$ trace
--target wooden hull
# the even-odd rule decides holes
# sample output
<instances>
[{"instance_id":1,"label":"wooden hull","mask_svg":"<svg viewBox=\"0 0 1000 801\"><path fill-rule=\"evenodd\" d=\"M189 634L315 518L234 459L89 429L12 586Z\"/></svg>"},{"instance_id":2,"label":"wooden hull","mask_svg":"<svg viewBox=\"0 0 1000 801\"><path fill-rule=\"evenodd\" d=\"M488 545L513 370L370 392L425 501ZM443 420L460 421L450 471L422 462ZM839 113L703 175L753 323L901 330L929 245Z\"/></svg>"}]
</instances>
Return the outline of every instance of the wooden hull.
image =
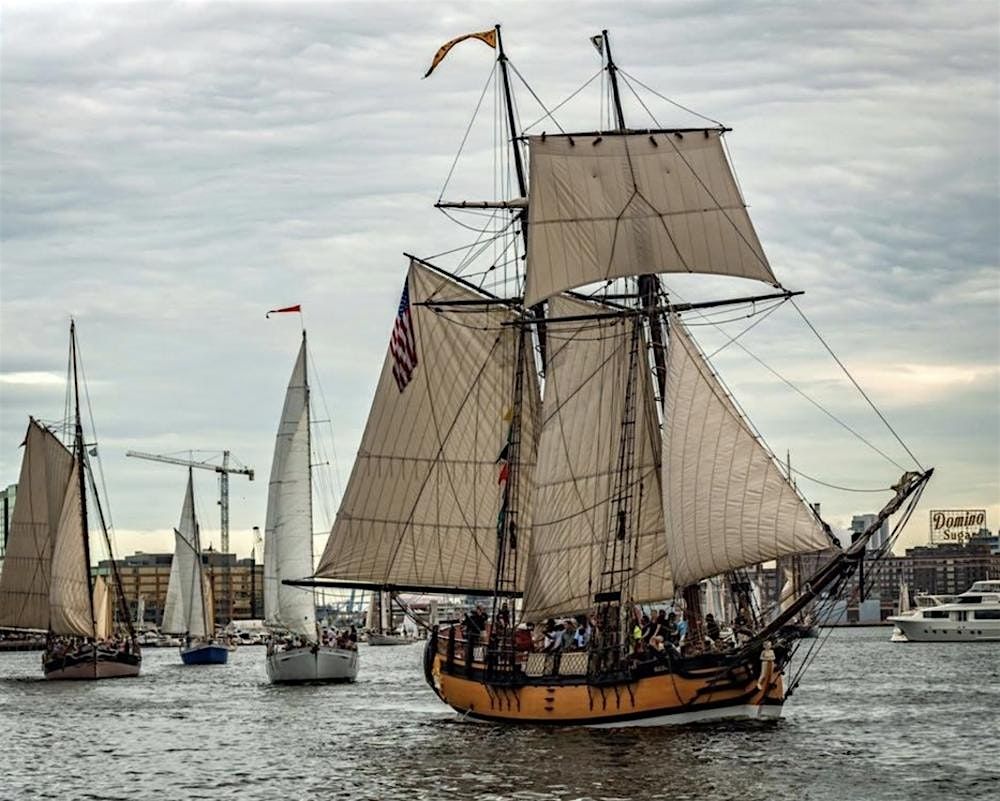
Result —
<instances>
[{"instance_id":1,"label":"wooden hull","mask_svg":"<svg viewBox=\"0 0 1000 801\"><path fill-rule=\"evenodd\" d=\"M80 657L59 657L47 660L44 665L45 678L49 680L93 680L109 678L138 677L141 666L141 656L136 654L124 654L108 655L99 653Z\"/></svg>"},{"instance_id":2,"label":"wooden hull","mask_svg":"<svg viewBox=\"0 0 1000 801\"><path fill-rule=\"evenodd\" d=\"M447 657L429 642L424 666L429 683L443 701L467 718L500 723L600 727L656 726L726 719L772 719L780 716L784 697L782 678L772 658L749 660L746 664L683 669L675 665L648 665L617 681L589 679L586 675L566 675L557 667L553 674L536 676L522 674L511 680L488 681L475 661L469 672L453 658L450 669ZM582 654L562 655L585 658Z\"/></svg>"},{"instance_id":3,"label":"wooden hull","mask_svg":"<svg viewBox=\"0 0 1000 801\"><path fill-rule=\"evenodd\" d=\"M315 683L350 682L355 680L358 667L358 655L356 650L349 650L323 646L310 646L268 654L266 667L269 680L273 683Z\"/></svg>"}]
</instances>

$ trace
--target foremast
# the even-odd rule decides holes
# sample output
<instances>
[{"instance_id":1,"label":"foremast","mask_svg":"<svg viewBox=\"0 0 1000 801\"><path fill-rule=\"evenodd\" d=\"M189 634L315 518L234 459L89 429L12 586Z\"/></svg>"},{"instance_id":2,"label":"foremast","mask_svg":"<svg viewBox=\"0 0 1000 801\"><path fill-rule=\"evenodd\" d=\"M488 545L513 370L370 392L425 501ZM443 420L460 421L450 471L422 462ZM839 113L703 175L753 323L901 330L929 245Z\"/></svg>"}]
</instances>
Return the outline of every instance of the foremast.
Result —
<instances>
[{"instance_id":1,"label":"foremast","mask_svg":"<svg viewBox=\"0 0 1000 801\"><path fill-rule=\"evenodd\" d=\"M74 406L74 455L77 465L77 477L79 484L79 504L80 526L82 534L87 593L92 629L96 636L98 624L94 608L93 585L90 568L91 564L87 504L85 452L80 402L78 371L78 359L75 320L71 320L70 327L71 355L73 378ZM113 554L109 554L113 563Z\"/></svg>"}]
</instances>

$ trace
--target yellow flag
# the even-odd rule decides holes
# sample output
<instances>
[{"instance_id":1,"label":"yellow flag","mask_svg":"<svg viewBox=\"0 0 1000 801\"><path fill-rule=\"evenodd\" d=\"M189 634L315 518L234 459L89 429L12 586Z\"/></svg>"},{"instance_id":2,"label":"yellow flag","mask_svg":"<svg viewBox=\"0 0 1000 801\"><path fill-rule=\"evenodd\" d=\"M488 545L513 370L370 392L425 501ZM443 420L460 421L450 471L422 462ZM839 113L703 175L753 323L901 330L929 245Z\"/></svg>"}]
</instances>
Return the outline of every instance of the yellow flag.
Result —
<instances>
[{"instance_id":1,"label":"yellow flag","mask_svg":"<svg viewBox=\"0 0 1000 801\"><path fill-rule=\"evenodd\" d=\"M442 61L453 46L465 40L472 38L478 39L492 48L496 49L496 29L491 30L466 34L455 38L447 42L436 52L430 67L423 77L428 77L438 65Z\"/></svg>"},{"instance_id":2,"label":"yellow flag","mask_svg":"<svg viewBox=\"0 0 1000 801\"><path fill-rule=\"evenodd\" d=\"M514 412L513 405L504 411L502 418L503 421L508 422L512 421Z\"/></svg>"}]
</instances>

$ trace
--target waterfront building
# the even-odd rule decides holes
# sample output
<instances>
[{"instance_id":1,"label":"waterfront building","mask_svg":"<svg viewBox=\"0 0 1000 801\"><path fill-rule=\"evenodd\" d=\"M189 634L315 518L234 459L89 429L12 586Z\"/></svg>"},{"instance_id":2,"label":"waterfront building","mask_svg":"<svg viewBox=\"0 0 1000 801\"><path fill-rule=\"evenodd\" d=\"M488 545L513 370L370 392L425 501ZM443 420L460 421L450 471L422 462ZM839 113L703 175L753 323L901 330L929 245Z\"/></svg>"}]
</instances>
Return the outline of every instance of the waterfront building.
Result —
<instances>
[{"instance_id":1,"label":"waterfront building","mask_svg":"<svg viewBox=\"0 0 1000 801\"><path fill-rule=\"evenodd\" d=\"M885 520L877 531L870 540L868 546L868 551L878 552L884 548L889 539L890 535L889 521ZM862 533L876 521L876 514L857 514L852 517L851 528L852 535L858 535Z\"/></svg>"},{"instance_id":2,"label":"waterfront building","mask_svg":"<svg viewBox=\"0 0 1000 801\"><path fill-rule=\"evenodd\" d=\"M233 620L256 619L263 616L263 565L250 558L239 558L234 554L217 552L210 549L203 553L203 561L214 599L216 624L223 626ZM156 554L137 552L118 561L118 572L121 578L123 591L133 619L136 614L140 596L144 601L143 622L159 626L162 622L173 554L163 553ZM109 560L104 560L96 568L97 572L104 575L111 573Z\"/></svg>"}]
</instances>

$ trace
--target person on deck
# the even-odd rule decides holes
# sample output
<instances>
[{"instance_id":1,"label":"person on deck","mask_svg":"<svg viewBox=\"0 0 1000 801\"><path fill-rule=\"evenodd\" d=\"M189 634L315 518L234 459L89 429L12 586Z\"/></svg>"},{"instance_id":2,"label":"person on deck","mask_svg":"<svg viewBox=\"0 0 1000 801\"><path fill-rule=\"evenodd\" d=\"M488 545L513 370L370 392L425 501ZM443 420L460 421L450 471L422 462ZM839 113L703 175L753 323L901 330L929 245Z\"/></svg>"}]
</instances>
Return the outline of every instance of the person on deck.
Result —
<instances>
[{"instance_id":1,"label":"person on deck","mask_svg":"<svg viewBox=\"0 0 1000 801\"><path fill-rule=\"evenodd\" d=\"M705 618L705 629L706 637L714 643L718 641L721 636L721 632L719 624L715 619L713 613L708 613Z\"/></svg>"},{"instance_id":2,"label":"person on deck","mask_svg":"<svg viewBox=\"0 0 1000 801\"><path fill-rule=\"evenodd\" d=\"M466 643L466 663L470 665L474 657L474 651L482 635L485 631L488 623L488 619L483 604L476 604L474 611L466 615L464 624Z\"/></svg>"}]
</instances>

